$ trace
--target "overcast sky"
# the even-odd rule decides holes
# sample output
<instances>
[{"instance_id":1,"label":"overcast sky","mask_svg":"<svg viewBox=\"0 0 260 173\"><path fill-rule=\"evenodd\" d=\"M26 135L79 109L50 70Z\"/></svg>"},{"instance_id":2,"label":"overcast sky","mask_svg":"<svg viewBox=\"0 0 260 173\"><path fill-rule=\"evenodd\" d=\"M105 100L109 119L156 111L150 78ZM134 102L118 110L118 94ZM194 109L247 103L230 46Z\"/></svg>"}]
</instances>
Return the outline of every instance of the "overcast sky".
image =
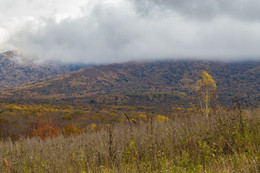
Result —
<instances>
[{"instance_id":1,"label":"overcast sky","mask_svg":"<svg viewBox=\"0 0 260 173\"><path fill-rule=\"evenodd\" d=\"M12 49L17 50L28 56L37 57L43 59L54 59L70 62L99 63L120 62L134 60L167 59L195 58L199 59L222 60L260 60L260 0L72 0L0 0L0 51L3 52Z\"/></svg>"}]
</instances>

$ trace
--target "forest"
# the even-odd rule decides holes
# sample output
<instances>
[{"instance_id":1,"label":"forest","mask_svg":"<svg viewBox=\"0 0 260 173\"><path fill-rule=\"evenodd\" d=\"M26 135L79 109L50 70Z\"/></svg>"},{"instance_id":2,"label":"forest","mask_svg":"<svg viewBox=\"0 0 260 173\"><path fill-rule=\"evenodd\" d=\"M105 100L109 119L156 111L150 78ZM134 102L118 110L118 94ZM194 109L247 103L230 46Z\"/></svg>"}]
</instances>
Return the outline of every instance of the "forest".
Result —
<instances>
[{"instance_id":1,"label":"forest","mask_svg":"<svg viewBox=\"0 0 260 173\"><path fill-rule=\"evenodd\" d=\"M93 172L236 172L260 173L259 155L260 137L259 76L259 62L250 62L228 63L201 61L155 61L137 63L133 62L95 66L86 68L82 65L69 65L53 63L40 65L27 63L22 65L13 60L17 52L10 51L0 55L0 172L8 173L17 172L31 173L38 172L78 172L82 173Z\"/></svg>"},{"instance_id":2,"label":"forest","mask_svg":"<svg viewBox=\"0 0 260 173\"><path fill-rule=\"evenodd\" d=\"M260 0L44 0L0 0L0 173L260 173Z\"/></svg>"},{"instance_id":3,"label":"forest","mask_svg":"<svg viewBox=\"0 0 260 173\"><path fill-rule=\"evenodd\" d=\"M228 108L217 104L216 84L211 75L204 71L196 84L196 92L199 104L191 104L188 108L180 105L149 106L100 104L96 103L73 103L58 101L49 103L45 102L16 103L2 101L0 105L0 160L0 172L79 172L83 173L90 172L256 172L260 171L259 157L260 153L259 147L260 143L260 107L250 105L248 101L235 97Z\"/></svg>"}]
</instances>

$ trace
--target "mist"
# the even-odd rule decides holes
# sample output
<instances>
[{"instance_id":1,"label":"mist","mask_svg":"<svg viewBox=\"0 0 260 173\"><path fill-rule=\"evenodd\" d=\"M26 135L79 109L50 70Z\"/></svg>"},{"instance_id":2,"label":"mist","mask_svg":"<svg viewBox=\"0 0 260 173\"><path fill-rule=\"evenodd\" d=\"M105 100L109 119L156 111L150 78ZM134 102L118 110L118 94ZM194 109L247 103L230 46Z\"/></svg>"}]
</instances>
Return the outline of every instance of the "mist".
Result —
<instances>
[{"instance_id":1,"label":"mist","mask_svg":"<svg viewBox=\"0 0 260 173\"><path fill-rule=\"evenodd\" d=\"M51 15L39 16L20 24L18 29L10 30L0 44L2 48L14 49L25 55L39 58L43 60L57 60L70 63L108 63L138 60L187 59L199 59L229 61L250 60L260 60L260 2L256 0L239 1L231 0L227 1L221 0L201 1L203 0L167 0L163 1L153 0L125 0L109 1L101 0L80 5L78 15L66 15L58 18Z\"/></svg>"}]
</instances>

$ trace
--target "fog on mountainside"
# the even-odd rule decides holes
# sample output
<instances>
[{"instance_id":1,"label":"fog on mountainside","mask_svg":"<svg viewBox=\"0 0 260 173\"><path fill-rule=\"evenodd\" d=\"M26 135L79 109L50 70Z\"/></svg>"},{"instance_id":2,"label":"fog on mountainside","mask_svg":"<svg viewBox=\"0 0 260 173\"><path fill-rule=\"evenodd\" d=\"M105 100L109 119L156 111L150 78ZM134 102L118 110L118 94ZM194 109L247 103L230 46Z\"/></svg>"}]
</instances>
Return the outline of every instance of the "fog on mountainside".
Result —
<instances>
[{"instance_id":1,"label":"fog on mountainside","mask_svg":"<svg viewBox=\"0 0 260 173\"><path fill-rule=\"evenodd\" d=\"M220 60L225 61L252 60L259 60L260 56L259 43L260 45L260 17L259 19L260 4L258 0L236 1L238 0L213 0L209 1L197 0L173 1L167 0L163 1L153 0L116 0L84 1L78 0L73 3L69 1L57 1L50 6L46 6L46 1L32 1L20 0L17 4L13 3L11 4L4 0L4 5L0 7L3 12L1 16L5 22L0 23L0 37L3 33L3 39L0 43L1 49L14 49L25 54L45 60L60 60L64 62L91 63L103 63L124 62L136 60L190 59ZM11 14L10 10L16 12Z\"/></svg>"},{"instance_id":2,"label":"fog on mountainside","mask_svg":"<svg viewBox=\"0 0 260 173\"><path fill-rule=\"evenodd\" d=\"M0 0L0 172L112 172L214 172L218 173L229 172L256 173L260 171L259 157L260 107L260 0L11 0Z\"/></svg>"},{"instance_id":3,"label":"fog on mountainside","mask_svg":"<svg viewBox=\"0 0 260 173\"><path fill-rule=\"evenodd\" d=\"M50 61L40 62L36 59L24 57L18 53L14 51L10 51L0 54L0 89L3 89L19 87L25 84L32 82L38 82L43 79L53 77L58 75L62 75L68 73L72 71L79 70L80 68L92 66L90 65L86 65L66 64L55 61Z\"/></svg>"}]
</instances>

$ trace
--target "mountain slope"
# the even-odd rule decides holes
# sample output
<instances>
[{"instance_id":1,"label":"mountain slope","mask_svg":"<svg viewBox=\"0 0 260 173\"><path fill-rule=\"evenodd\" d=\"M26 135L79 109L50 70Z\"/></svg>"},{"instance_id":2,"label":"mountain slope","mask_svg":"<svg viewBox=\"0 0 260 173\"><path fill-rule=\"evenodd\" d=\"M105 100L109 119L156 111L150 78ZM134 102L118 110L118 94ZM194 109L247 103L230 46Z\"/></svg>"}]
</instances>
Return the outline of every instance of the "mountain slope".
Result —
<instances>
[{"instance_id":1,"label":"mountain slope","mask_svg":"<svg viewBox=\"0 0 260 173\"><path fill-rule=\"evenodd\" d=\"M224 104L231 102L233 97L237 96L255 103L259 103L260 97L260 62L228 63L209 62L197 61L163 61L161 62L131 63L115 64L93 67L73 72L60 77L29 85L19 89L6 91L9 93L8 98L39 99L49 99L75 101L81 101L112 104L141 104L145 105L162 103L162 102L170 104L175 103L185 103L192 102L193 98L196 81L200 78L202 70L208 71L217 83L217 86L220 102Z\"/></svg>"},{"instance_id":2,"label":"mountain slope","mask_svg":"<svg viewBox=\"0 0 260 173\"><path fill-rule=\"evenodd\" d=\"M80 69L81 67L85 67L87 66L72 65L68 65L51 62L39 64L32 62L32 60L24 58L16 52L14 51L9 51L4 53L0 54L0 89L12 88L21 86L27 83L40 80L44 78L58 75L63 74Z\"/></svg>"}]
</instances>

